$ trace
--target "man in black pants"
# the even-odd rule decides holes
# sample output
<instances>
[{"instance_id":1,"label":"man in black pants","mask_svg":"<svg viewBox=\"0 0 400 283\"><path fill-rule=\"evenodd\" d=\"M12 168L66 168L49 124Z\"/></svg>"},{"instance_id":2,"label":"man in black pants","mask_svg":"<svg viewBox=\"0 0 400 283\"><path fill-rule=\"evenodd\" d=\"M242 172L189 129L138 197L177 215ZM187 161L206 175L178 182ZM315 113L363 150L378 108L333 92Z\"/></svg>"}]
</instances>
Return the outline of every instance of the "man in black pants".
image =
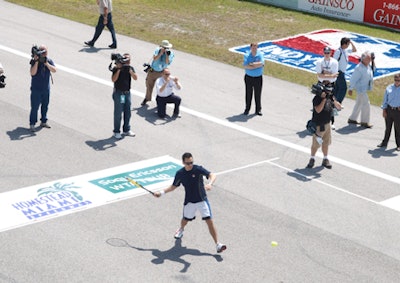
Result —
<instances>
[{"instance_id":1,"label":"man in black pants","mask_svg":"<svg viewBox=\"0 0 400 283\"><path fill-rule=\"evenodd\" d=\"M95 31L95 33L92 40L83 42L88 46L93 47L95 43L100 36L105 26L108 28L111 34L112 38L112 44L107 47L114 49L117 48L117 42L116 38L115 31L112 19L112 0L97 0L97 3L99 7L99 11L100 15L98 21Z\"/></svg>"},{"instance_id":2,"label":"man in black pants","mask_svg":"<svg viewBox=\"0 0 400 283\"><path fill-rule=\"evenodd\" d=\"M264 60L263 53L258 50L258 43L250 43L250 51L244 55L243 65L245 69L245 79L244 77L246 92L246 99L245 97L246 105L245 110L243 114L248 116L251 106L253 92L254 90L255 104L256 104L255 113L257 115L262 116L261 108L261 97L263 81L263 76Z\"/></svg>"},{"instance_id":3,"label":"man in black pants","mask_svg":"<svg viewBox=\"0 0 400 283\"><path fill-rule=\"evenodd\" d=\"M388 86L385 91L383 102L381 107L383 110L383 116L385 120L385 133L383 141L377 147L386 147L388 143L391 133L393 123L395 131L396 151L400 151L400 73L394 76L394 83Z\"/></svg>"}]
</instances>

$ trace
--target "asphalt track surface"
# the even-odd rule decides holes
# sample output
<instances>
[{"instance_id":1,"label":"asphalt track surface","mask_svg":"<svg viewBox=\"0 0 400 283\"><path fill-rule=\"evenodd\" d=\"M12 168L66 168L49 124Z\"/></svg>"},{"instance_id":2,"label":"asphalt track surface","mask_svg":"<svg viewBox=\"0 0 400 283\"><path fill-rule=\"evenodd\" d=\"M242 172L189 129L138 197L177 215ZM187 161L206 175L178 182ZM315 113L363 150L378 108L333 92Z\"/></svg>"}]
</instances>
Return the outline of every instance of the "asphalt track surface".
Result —
<instances>
[{"instance_id":1,"label":"asphalt track surface","mask_svg":"<svg viewBox=\"0 0 400 283\"><path fill-rule=\"evenodd\" d=\"M399 157L392 137L386 150L375 148L383 136L384 124L379 107L372 107L372 130L346 124L354 100L346 99L337 120L329 155L334 168L329 170L320 166L322 159L318 156L315 169L304 169L308 161L311 138L305 130L305 123L311 115L311 96L307 87L268 77L264 77L263 116L242 116L244 101L244 70L177 51L171 70L182 81L182 119L162 121L156 118L154 101L145 108L139 106L145 91L145 75L141 66L151 55L158 43L149 43L118 35L118 52L131 52L139 78L133 85L132 127L137 137L118 140L112 138L112 88L109 69L111 36L105 30L94 48L84 47L82 42L91 38L95 28L0 1L2 35L0 45L0 59L6 70L7 87L0 90L1 193L51 181L166 155L179 159L183 152L191 151L196 162L219 174L216 184L209 196L220 238L229 248L223 253L218 255L204 223L199 219L189 224L181 241L174 241L173 234L179 224L183 197L182 188L158 200L148 194L0 233L0 282L398 282L400 251L398 236L400 232L398 205L389 208L385 204L400 194ZM30 47L35 43L45 43L58 68L54 80L48 117L52 127L31 134L28 130L30 74L29 65ZM278 241L278 247L271 247L271 241Z\"/></svg>"}]
</instances>

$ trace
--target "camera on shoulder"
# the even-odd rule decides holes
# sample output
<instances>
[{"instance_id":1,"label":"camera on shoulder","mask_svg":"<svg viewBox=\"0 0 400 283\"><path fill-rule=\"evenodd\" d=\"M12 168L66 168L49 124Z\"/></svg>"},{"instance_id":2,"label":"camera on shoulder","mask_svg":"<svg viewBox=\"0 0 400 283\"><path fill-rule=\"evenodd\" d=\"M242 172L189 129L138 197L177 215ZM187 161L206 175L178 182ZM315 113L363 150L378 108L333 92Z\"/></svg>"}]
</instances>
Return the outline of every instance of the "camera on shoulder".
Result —
<instances>
[{"instance_id":1,"label":"camera on shoulder","mask_svg":"<svg viewBox=\"0 0 400 283\"><path fill-rule=\"evenodd\" d=\"M32 63L34 59L33 59L35 55L38 57L38 61L41 63L46 63L47 61L47 57L43 55L46 53L46 50L41 50L37 45L33 45L31 49L31 59L32 57L30 64L32 64Z\"/></svg>"},{"instance_id":2,"label":"camera on shoulder","mask_svg":"<svg viewBox=\"0 0 400 283\"><path fill-rule=\"evenodd\" d=\"M148 63L144 63L143 66L145 69L143 70L146 74L147 73L151 70L151 65Z\"/></svg>"},{"instance_id":3,"label":"camera on shoulder","mask_svg":"<svg viewBox=\"0 0 400 283\"><path fill-rule=\"evenodd\" d=\"M130 58L122 55L118 53L112 53L111 55L111 59L113 62L111 62L108 68L111 72L114 69L112 65L113 63L114 62L114 64L118 64L118 63L123 65L123 67L125 67L129 68L129 64Z\"/></svg>"},{"instance_id":4,"label":"camera on shoulder","mask_svg":"<svg viewBox=\"0 0 400 283\"><path fill-rule=\"evenodd\" d=\"M324 91L326 93L326 97L327 99L331 99L333 96L333 86L329 85L326 85L320 82L317 83L312 85L311 89L311 93L312 93L318 96L321 96Z\"/></svg>"}]
</instances>

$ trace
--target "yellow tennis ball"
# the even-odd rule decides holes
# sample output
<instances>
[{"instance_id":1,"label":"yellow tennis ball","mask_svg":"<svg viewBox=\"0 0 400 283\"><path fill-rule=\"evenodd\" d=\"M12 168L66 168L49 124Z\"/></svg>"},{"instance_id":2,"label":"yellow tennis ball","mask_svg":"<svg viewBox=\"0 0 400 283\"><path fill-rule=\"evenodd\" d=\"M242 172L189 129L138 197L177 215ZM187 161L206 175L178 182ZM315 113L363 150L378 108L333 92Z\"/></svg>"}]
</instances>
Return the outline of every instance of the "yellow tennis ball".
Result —
<instances>
[{"instance_id":1,"label":"yellow tennis ball","mask_svg":"<svg viewBox=\"0 0 400 283\"><path fill-rule=\"evenodd\" d=\"M278 243L276 241L272 241L271 244L272 247L274 247L278 246Z\"/></svg>"}]
</instances>

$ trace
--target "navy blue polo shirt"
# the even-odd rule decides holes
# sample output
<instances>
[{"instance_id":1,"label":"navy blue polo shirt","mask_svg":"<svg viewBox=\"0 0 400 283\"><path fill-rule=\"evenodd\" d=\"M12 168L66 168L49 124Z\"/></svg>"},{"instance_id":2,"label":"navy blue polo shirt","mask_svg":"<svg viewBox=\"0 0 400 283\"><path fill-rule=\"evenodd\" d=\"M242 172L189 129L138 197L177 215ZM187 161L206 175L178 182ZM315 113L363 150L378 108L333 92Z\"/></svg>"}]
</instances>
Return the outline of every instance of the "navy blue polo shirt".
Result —
<instances>
[{"instance_id":1,"label":"navy blue polo shirt","mask_svg":"<svg viewBox=\"0 0 400 283\"><path fill-rule=\"evenodd\" d=\"M206 192L204 186L203 175L208 179L210 172L201 166L197 165L193 165L192 170L188 171L183 167L176 172L174 182L173 180L173 185L177 187L182 184L185 189L185 196L184 205L190 202L195 203L207 200Z\"/></svg>"}]
</instances>

